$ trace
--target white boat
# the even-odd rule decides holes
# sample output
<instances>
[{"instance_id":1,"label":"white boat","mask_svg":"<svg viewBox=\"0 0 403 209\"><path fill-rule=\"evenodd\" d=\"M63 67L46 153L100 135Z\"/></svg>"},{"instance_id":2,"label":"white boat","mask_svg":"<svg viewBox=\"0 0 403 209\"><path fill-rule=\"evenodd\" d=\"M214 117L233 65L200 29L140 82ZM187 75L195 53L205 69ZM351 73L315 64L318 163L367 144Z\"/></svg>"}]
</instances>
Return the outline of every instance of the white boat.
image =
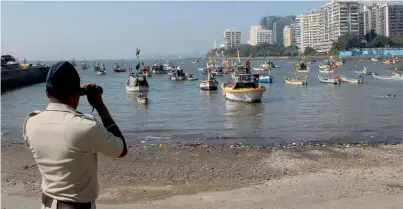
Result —
<instances>
[{"instance_id":1,"label":"white boat","mask_svg":"<svg viewBox=\"0 0 403 209\"><path fill-rule=\"evenodd\" d=\"M147 81L147 77L145 75L137 73L130 73L129 79L126 82L126 90L130 92L143 92L148 91L149 87L149 85Z\"/></svg>"},{"instance_id":2,"label":"white boat","mask_svg":"<svg viewBox=\"0 0 403 209\"><path fill-rule=\"evenodd\" d=\"M308 66L304 69L296 69L296 72L301 73L306 73L310 72L310 68Z\"/></svg>"},{"instance_id":3,"label":"white boat","mask_svg":"<svg viewBox=\"0 0 403 209\"><path fill-rule=\"evenodd\" d=\"M106 73L106 67L104 63L102 61L99 68L99 69L97 73L99 75L105 75Z\"/></svg>"},{"instance_id":4,"label":"white boat","mask_svg":"<svg viewBox=\"0 0 403 209\"><path fill-rule=\"evenodd\" d=\"M381 76L375 73L372 73L372 75L374 79L386 80L390 80L393 78L390 76Z\"/></svg>"},{"instance_id":5,"label":"white boat","mask_svg":"<svg viewBox=\"0 0 403 209\"><path fill-rule=\"evenodd\" d=\"M215 78L215 74L212 74L210 70L206 70L208 71L203 72L203 78L200 82L200 89L203 90L217 90L218 84L217 80Z\"/></svg>"},{"instance_id":6,"label":"white boat","mask_svg":"<svg viewBox=\"0 0 403 209\"><path fill-rule=\"evenodd\" d=\"M399 73L394 72L393 74L395 75L391 76L393 80L403 80L403 75Z\"/></svg>"},{"instance_id":7,"label":"white boat","mask_svg":"<svg viewBox=\"0 0 403 209\"><path fill-rule=\"evenodd\" d=\"M236 74L236 80L228 82L221 84L221 88L223 92L224 98L235 101L252 102L260 102L266 89L265 87L259 84L259 75L249 74Z\"/></svg>"},{"instance_id":8,"label":"white boat","mask_svg":"<svg viewBox=\"0 0 403 209\"><path fill-rule=\"evenodd\" d=\"M324 77L320 75L318 75L318 78L320 82L325 83L336 84L340 84L340 79L337 77L327 76L329 77Z\"/></svg>"},{"instance_id":9,"label":"white boat","mask_svg":"<svg viewBox=\"0 0 403 209\"><path fill-rule=\"evenodd\" d=\"M380 61L378 60L380 59L371 57L371 61L378 62L376 61Z\"/></svg>"},{"instance_id":10,"label":"white boat","mask_svg":"<svg viewBox=\"0 0 403 209\"><path fill-rule=\"evenodd\" d=\"M298 76L294 79L286 76L284 76L285 82L286 84L299 85L307 85L307 79L308 75L305 75L304 79L300 79Z\"/></svg>"},{"instance_id":11,"label":"white boat","mask_svg":"<svg viewBox=\"0 0 403 209\"><path fill-rule=\"evenodd\" d=\"M98 70L97 75L105 75L106 73L106 71L99 71Z\"/></svg>"},{"instance_id":12,"label":"white boat","mask_svg":"<svg viewBox=\"0 0 403 209\"><path fill-rule=\"evenodd\" d=\"M352 83L363 83L363 77L361 76L358 78L352 78L346 77L342 75L341 74L341 79L343 82Z\"/></svg>"}]
</instances>

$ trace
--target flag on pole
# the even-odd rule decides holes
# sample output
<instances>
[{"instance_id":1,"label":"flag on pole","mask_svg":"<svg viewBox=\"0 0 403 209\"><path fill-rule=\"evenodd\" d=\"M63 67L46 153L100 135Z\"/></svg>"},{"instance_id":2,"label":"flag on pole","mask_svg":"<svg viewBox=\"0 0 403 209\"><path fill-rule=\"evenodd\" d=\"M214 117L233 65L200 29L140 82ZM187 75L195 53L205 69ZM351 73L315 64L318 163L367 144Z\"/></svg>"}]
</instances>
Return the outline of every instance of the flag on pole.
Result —
<instances>
[{"instance_id":1,"label":"flag on pole","mask_svg":"<svg viewBox=\"0 0 403 209\"><path fill-rule=\"evenodd\" d=\"M137 58L139 58L140 52L140 50L137 46L136 53Z\"/></svg>"}]
</instances>

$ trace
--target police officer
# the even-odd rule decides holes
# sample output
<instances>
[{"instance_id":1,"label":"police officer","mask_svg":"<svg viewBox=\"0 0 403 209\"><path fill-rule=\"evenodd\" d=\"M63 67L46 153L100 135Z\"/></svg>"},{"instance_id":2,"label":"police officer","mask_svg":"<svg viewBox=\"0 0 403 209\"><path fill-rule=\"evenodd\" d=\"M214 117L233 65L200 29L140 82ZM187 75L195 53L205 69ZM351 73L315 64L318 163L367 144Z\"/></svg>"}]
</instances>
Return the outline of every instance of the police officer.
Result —
<instances>
[{"instance_id":1,"label":"police officer","mask_svg":"<svg viewBox=\"0 0 403 209\"><path fill-rule=\"evenodd\" d=\"M42 176L42 209L95 209L95 201L98 196L97 159L97 152L115 158L124 157L127 153L127 147L124 137L112 118L101 97L102 92L100 87L95 84L86 84L80 87L80 78L74 66L70 62L61 61L52 66L47 75L46 82L46 93L50 101L45 111L35 111L29 114L24 123L23 130L24 139L32 152ZM102 123L91 115L76 111L81 95L87 95L88 103L93 106L100 116Z\"/></svg>"}]
</instances>

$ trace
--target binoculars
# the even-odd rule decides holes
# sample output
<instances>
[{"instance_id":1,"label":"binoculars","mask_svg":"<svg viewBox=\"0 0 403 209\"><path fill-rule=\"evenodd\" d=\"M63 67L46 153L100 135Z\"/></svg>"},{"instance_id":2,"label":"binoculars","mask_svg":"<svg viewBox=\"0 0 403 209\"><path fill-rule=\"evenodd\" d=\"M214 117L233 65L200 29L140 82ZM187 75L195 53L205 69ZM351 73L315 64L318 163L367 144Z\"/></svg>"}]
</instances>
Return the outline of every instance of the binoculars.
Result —
<instances>
[{"instance_id":1,"label":"binoculars","mask_svg":"<svg viewBox=\"0 0 403 209\"><path fill-rule=\"evenodd\" d=\"M85 87L87 88L81 87L80 90L80 96L85 96L94 91L99 91L102 96L103 90L103 88L99 86L97 87Z\"/></svg>"}]
</instances>

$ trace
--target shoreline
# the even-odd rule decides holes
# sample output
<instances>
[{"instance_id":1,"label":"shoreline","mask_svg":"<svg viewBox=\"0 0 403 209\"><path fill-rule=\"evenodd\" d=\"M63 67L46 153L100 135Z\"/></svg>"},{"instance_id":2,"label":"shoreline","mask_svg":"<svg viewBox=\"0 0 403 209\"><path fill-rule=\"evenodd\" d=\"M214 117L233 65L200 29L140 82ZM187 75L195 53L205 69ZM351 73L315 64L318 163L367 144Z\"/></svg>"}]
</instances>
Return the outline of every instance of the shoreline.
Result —
<instances>
[{"instance_id":1,"label":"shoreline","mask_svg":"<svg viewBox=\"0 0 403 209\"><path fill-rule=\"evenodd\" d=\"M393 204L403 204L403 198L396 198L403 196L403 144L317 144L306 145L292 144L287 146L269 147L227 146L200 144L177 147L131 147L127 157L120 159L112 159L99 155L99 166L100 195L97 201L97 208L248 208L265 208L269 205L276 205L280 208L297 208L296 204L302 208L358 208L354 203L369 199L361 208L392 208ZM20 208L36 208L40 203L38 196L40 192L40 175L30 152L25 146L15 145L6 147L2 145L2 208L14 208L11 204L17 200L20 204ZM380 197L374 203L373 195ZM334 205L335 201L341 204Z\"/></svg>"}]
</instances>

